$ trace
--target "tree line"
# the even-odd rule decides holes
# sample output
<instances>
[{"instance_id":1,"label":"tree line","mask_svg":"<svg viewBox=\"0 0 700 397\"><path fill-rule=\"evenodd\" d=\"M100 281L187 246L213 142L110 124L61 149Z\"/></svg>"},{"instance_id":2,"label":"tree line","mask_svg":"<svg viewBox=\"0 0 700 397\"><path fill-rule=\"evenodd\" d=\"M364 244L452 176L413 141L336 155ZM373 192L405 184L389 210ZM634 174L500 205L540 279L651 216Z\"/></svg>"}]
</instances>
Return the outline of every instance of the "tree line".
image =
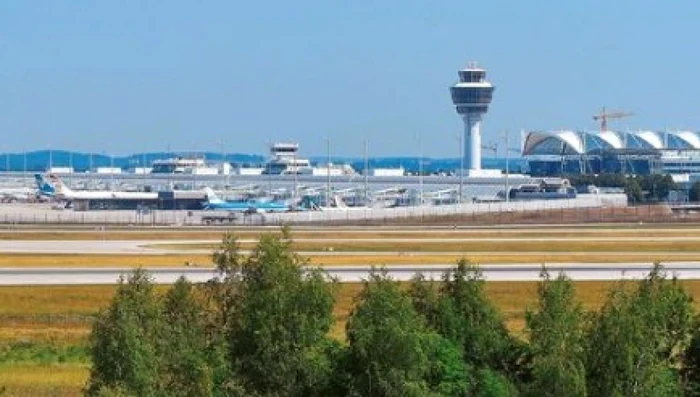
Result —
<instances>
[{"instance_id":1,"label":"tree line","mask_svg":"<svg viewBox=\"0 0 700 397\"><path fill-rule=\"evenodd\" d=\"M627 175L619 173L603 173L601 174L574 174L565 176L569 180L572 186L589 186L622 188L627 196L629 201L633 203L654 202L665 201L672 190L677 190L678 186L670 175L666 174L634 175Z\"/></svg>"},{"instance_id":2,"label":"tree line","mask_svg":"<svg viewBox=\"0 0 700 397\"><path fill-rule=\"evenodd\" d=\"M250 255L241 255L235 237L227 235L213 257L221 277L205 284L193 285L182 278L163 294L156 293L149 273L138 269L120 282L111 304L98 315L90 339L92 366L85 393L90 396L483 396L700 396L700 330L690 295L675 278L669 278L658 265L645 278L633 283L620 283L612 288L600 310L587 313L575 297L575 285L563 275L553 276L543 269L536 306L527 311L524 336L509 333L503 316L486 295L484 278L477 267L463 260L437 283L418 275L408 286L394 281L381 269L371 272L347 321L345 342L330 337L337 284L320 269L301 270L306 261L291 250L288 230L278 236L264 234Z\"/></svg>"}]
</instances>

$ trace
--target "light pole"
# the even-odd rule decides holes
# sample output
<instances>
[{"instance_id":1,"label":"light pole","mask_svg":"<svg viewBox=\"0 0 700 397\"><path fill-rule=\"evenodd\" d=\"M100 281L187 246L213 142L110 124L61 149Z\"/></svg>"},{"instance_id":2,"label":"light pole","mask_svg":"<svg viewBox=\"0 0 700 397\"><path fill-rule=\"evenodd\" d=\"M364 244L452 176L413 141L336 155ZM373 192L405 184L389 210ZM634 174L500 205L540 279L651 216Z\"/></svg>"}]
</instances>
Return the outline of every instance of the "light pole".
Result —
<instances>
[{"instance_id":1,"label":"light pole","mask_svg":"<svg viewBox=\"0 0 700 397\"><path fill-rule=\"evenodd\" d=\"M23 169L25 181L27 178L27 154L26 147L23 151Z\"/></svg>"},{"instance_id":2,"label":"light pole","mask_svg":"<svg viewBox=\"0 0 700 397\"><path fill-rule=\"evenodd\" d=\"M326 206L330 207L331 197L331 148L330 139L326 137L327 153L327 179Z\"/></svg>"},{"instance_id":3,"label":"light pole","mask_svg":"<svg viewBox=\"0 0 700 397\"><path fill-rule=\"evenodd\" d=\"M419 132L418 136L419 150L419 177L420 197L419 195L420 202L421 207L424 201L424 196L423 173L423 147L422 136Z\"/></svg>"},{"instance_id":4,"label":"light pole","mask_svg":"<svg viewBox=\"0 0 700 397\"><path fill-rule=\"evenodd\" d=\"M293 153L294 175L292 208L295 212L297 208L298 176L298 172L299 172L297 160L297 154L295 150Z\"/></svg>"},{"instance_id":5,"label":"light pole","mask_svg":"<svg viewBox=\"0 0 700 397\"><path fill-rule=\"evenodd\" d=\"M503 137L505 145L506 156L505 189L505 201L509 203L509 155L510 151L509 142L509 134L508 130L506 130Z\"/></svg>"},{"instance_id":6,"label":"light pole","mask_svg":"<svg viewBox=\"0 0 700 397\"><path fill-rule=\"evenodd\" d=\"M464 135L461 131L459 134L458 132L459 148L459 156L460 160L459 177L459 203L463 203L463 185L464 163L464 149L463 145Z\"/></svg>"},{"instance_id":7,"label":"light pole","mask_svg":"<svg viewBox=\"0 0 700 397\"><path fill-rule=\"evenodd\" d=\"M368 154L368 141L365 137L364 142L364 197L365 205L368 205L369 201L368 184L369 171Z\"/></svg>"}]
</instances>

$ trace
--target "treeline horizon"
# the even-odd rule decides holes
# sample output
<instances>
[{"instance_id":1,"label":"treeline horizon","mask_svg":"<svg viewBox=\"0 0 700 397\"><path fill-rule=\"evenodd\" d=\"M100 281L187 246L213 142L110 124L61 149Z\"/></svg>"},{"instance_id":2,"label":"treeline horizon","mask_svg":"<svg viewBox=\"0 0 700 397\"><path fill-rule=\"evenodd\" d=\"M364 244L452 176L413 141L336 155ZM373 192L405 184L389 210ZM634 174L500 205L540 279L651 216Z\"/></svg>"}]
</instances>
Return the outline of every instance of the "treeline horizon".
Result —
<instances>
[{"instance_id":1,"label":"treeline horizon","mask_svg":"<svg viewBox=\"0 0 700 397\"><path fill-rule=\"evenodd\" d=\"M120 155L109 155L103 152L94 153L66 150L52 150L45 149L16 153L0 153L0 171L11 171L20 172L25 170L33 172L45 170L50 163L55 167L72 167L77 171L83 171L98 167L118 167L124 169L149 165L153 160L192 156L213 161L227 161L235 164L247 166L259 166L268 160L268 155L210 151L169 151L137 153ZM419 166L420 156L370 156L367 164L371 168L393 168L404 167L407 171L416 172L422 167L425 172L454 171L460 167L460 159L451 157L423 157L423 164ZM338 156L332 155L332 162L350 163L357 171L363 170L365 165L362 156ZM487 168L505 169L505 158L499 157L483 158L482 165ZM525 161L521 158L511 158L509 166L512 172L516 172L522 169ZM326 163L327 156L307 156L314 163Z\"/></svg>"},{"instance_id":2,"label":"treeline horizon","mask_svg":"<svg viewBox=\"0 0 700 397\"><path fill-rule=\"evenodd\" d=\"M84 390L88 396L481 396L700 396L700 324L692 298L677 279L668 277L658 263L643 280L614 283L600 310L586 312L576 298L575 284L563 274L552 276L543 268L535 307L526 311L524 336L510 334L502 315L484 292L485 281L477 266L462 260L437 282L418 275L408 285L392 280L385 269L374 269L366 280L346 324L346 341L330 338L337 283L320 268L301 268L309 262L292 251L289 229L284 228L281 235L265 234L249 255L242 255L234 235L226 235L212 257L221 277L203 284L192 284L182 278L163 294L157 294L148 272L138 269L120 281L112 303L97 316L90 338L91 372Z\"/></svg>"}]
</instances>

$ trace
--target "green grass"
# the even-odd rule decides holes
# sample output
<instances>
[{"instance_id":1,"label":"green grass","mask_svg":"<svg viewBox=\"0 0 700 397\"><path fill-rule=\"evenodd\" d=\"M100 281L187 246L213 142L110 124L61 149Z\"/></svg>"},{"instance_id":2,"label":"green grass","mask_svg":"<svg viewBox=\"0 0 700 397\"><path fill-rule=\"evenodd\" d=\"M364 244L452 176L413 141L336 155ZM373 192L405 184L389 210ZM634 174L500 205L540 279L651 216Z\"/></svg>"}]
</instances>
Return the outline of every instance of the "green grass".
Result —
<instances>
[{"instance_id":1,"label":"green grass","mask_svg":"<svg viewBox=\"0 0 700 397\"><path fill-rule=\"evenodd\" d=\"M30 364L48 366L46 365L73 363L85 364L89 364L89 358L87 350L84 344L68 345L58 345L44 342L26 341L15 341L7 344L0 344L0 362L4 365Z\"/></svg>"}]
</instances>

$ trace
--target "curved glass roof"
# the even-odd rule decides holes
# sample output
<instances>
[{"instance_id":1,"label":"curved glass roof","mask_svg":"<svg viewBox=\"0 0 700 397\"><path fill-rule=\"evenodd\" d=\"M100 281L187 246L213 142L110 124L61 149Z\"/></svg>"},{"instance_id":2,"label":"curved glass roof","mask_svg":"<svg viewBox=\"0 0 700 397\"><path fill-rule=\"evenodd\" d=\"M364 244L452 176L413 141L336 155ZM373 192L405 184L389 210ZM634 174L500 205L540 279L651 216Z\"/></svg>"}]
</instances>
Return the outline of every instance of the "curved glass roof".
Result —
<instances>
[{"instance_id":1,"label":"curved glass roof","mask_svg":"<svg viewBox=\"0 0 700 397\"><path fill-rule=\"evenodd\" d=\"M580 154L593 151L611 149L700 149L700 134L695 131L670 131L666 132L646 131L577 131L564 130L560 131L532 131L527 134L523 148L523 155L553 155Z\"/></svg>"}]
</instances>

